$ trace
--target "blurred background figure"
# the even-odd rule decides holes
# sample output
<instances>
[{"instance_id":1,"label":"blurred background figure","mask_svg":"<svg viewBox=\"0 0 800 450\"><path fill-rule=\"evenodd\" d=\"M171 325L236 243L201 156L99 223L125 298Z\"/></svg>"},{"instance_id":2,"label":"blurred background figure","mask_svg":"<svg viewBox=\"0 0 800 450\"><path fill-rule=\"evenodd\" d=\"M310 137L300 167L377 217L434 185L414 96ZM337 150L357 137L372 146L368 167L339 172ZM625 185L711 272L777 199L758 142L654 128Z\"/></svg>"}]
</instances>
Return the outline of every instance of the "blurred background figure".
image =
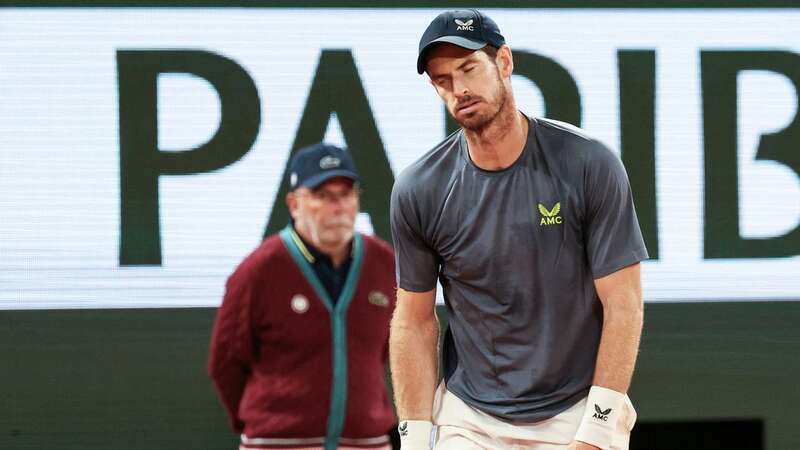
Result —
<instances>
[{"instance_id":1,"label":"blurred background figure","mask_svg":"<svg viewBox=\"0 0 800 450\"><path fill-rule=\"evenodd\" d=\"M228 414L233 431L241 434L240 449L391 449L388 433L397 423L385 382L390 317L395 304L394 258L391 246L379 239L353 231L359 208L359 177L350 154L341 148L320 143L297 151L290 164L290 185L286 200L292 220L281 232L269 236L238 267L227 281L225 295L214 325L208 369Z\"/></svg>"}]
</instances>

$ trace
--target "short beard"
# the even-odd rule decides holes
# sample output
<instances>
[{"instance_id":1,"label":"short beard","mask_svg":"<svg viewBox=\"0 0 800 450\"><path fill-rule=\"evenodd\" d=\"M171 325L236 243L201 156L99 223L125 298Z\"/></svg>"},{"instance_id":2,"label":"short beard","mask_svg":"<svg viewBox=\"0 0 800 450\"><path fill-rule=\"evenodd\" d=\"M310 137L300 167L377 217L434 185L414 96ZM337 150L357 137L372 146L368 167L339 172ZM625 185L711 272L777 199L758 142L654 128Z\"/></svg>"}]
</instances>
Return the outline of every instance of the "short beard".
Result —
<instances>
[{"instance_id":1,"label":"short beard","mask_svg":"<svg viewBox=\"0 0 800 450\"><path fill-rule=\"evenodd\" d=\"M497 75L497 80L499 88L497 98L499 99L496 110L491 111L487 114L481 115L476 115L462 121L456 118L455 114L451 114L456 122L462 127L467 130L478 133L481 133L492 125L505 108L507 101L507 90L501 79L498 68Z\"/></svg>"}]
</instances>

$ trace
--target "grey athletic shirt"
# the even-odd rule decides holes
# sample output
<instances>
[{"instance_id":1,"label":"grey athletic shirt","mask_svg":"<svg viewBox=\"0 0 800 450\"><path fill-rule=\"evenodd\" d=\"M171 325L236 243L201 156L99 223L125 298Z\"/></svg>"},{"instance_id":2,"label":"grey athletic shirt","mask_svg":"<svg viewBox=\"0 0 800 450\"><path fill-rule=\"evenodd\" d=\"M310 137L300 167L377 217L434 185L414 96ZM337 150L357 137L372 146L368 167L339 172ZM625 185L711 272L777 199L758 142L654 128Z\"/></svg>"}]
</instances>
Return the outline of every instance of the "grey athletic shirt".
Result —
<instances>
[{"instance_id":1,"label":"grey athletic shirt","mask_svg":"<svg viewBox=\"0 0 800 450\"><path fill-rule=\"evenodd\" d=\"M543 119L530 119L527 142L519 159L503 171L485 171L471 163L463 130L457 131L401 173L394 186L391 199L391 225L395 247L398 287L419 293L433 289L439 278L450 318L442 355L447 389L473 407L506 420L528 422L543 420L562 412L587 395L591 385L602 326L602 307L592 281L647 258L625 170L619 159L603 145L569 124Z\"/></svg>"}]
</instances>

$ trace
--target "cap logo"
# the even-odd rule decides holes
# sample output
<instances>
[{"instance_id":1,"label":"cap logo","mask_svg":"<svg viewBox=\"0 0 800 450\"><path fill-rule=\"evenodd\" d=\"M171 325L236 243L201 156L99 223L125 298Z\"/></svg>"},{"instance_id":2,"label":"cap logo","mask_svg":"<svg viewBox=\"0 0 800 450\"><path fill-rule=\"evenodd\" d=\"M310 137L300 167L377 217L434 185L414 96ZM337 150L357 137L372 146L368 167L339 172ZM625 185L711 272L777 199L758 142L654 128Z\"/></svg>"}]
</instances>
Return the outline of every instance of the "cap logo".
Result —
<instances>
[{"instance_id":1,"label":"cap logo","mask_svg":"<svg viewBox=\"0 0 800 450\"><path fill-rule=\"evenodd\" d=\"M325 156L320 160L319 164L320 168L325 170L335 168L341 166L341 159L333 156Z\"/></svg>"},{"instance_id":2,"label":"cap logo","mask_svg":"<svg viewBox=\"0 0 800 450\"><path fill-rule=\"evenodd\" d=\"M458 25L457 30L458 31L474 31L474 27L472 26L473 22L473 18L466 21L462 21L458 19L455 19L455 23Z\"/></svg>"},{"instance_id":3,"label":"cap logo","mask_svg":"<svg viewBox=\"0 0 800 450\"><path fill-rule=\"evenodd\" d=\"M291 187L295 187L297 183L298 179L297 173L293 172L290 176L290 185Z\"/></svg>"}]
</instances>

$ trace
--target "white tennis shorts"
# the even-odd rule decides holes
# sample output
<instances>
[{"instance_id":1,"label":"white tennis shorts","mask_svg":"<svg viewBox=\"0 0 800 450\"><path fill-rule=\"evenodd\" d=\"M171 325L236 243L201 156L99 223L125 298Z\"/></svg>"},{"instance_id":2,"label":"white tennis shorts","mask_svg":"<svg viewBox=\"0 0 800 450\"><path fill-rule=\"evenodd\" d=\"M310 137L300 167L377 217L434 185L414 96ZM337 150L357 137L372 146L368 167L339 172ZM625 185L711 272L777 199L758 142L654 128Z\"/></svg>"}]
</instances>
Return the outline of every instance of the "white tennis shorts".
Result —
<instances>
[{"instance_id":1,"label":"white tennis shorts","mask_svg":"<svg viewBox=\"0 0 800 450\"><path fill-rule=\"evenodd\" d=\"M434 400L433 421L437 428L436 444L433 450L564 450L573 440L583 415L586 404L585 398L567 410L549 419L529 424L511 424L474 408L468 405L447 390L442 382L437 389ZM627 450L631 431L636 420L636 413L630 400L626 395L624 413L619 421L612 440L612 450Z\"/></svg>"}]
</instances>

